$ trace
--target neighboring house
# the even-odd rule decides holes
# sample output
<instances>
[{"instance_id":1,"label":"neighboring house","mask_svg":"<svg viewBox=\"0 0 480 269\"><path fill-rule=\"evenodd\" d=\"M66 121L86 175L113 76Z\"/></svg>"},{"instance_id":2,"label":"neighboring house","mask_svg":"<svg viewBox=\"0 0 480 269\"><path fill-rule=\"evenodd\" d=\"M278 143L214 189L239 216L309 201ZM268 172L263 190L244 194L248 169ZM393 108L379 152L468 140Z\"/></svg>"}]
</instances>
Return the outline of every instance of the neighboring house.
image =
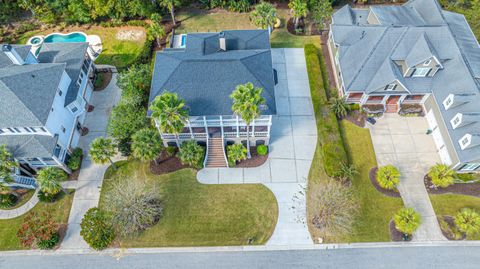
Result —
<instances>
[{"instance_id":1,"label":"neighboring house","mask_svg":"<svg viewBox=\"0 0 480 269\"><path fill-rule=\"evenodd\" d=\"M263 88L262 96L266 99L266 103L261 108L262 116L251 123L250 138L254 144L268 144L270 137L270 129L272 122L272 115L276 114L274 90L275 82L268 30L233 30L216 33L197 33L174 36L174 40L179 40L178 44L157 53L150 95L150 103L157 96L166 90L172 92L177 93L179 97L184 99L189 110L189 121L180 136L181 141L194 139L208 145L209 139L217 137L221 139L223 143L246 143L246 124L242 119L233 114L231 109L232 101L229 96L235 89L237 85L252 82L254 86ZM161 137L166 145L176 144L175 135L162 133Z\"/></svg>"},{"instance_id":2,"label":"neighboring house","mask_svg":"<svg viewBox=\"0 0 480 269\"><path fill-rule=\"evenodd\" d=\"M347 97L347 102L360 104L368 110L379 110L387 112L397 112L408 104L417 104L423 106L441 159L446 164L451 165L459 172L480 171L480 47L463 15L442 10L436 0L412 0L400 6L372 6L367 9L353 9L346 5L334 14L328 44L330 55L334 68L336 84L341 95Z\"/></svg>"},{"instance_id":3,"label":"neighboring house","mask_svg":"<svg viewBox=\"0 0 480 269\"><path fill-rule=\"evenodd\" d=\"M93 87L90 79L93 75L93 62L87 52L88 43L47 43L43 44L36 56L30 51L31 47L27 45L1 45L0 58L0 144L5 144L14 157L20 164L20 169L24 174L31 175L43 167L53 166L61 168L67 172L71 172L66 165L71 150L76 147L83 130L83 124Z\"/></svg>"}]
</instances>

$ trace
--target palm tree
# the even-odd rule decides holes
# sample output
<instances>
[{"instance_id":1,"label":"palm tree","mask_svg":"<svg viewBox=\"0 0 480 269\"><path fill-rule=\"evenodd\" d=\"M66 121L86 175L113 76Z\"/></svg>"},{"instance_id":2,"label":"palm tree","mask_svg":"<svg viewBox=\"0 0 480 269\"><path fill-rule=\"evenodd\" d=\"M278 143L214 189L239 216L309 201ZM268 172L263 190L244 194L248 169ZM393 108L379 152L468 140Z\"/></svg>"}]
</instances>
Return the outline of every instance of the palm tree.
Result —
<instances>
[{"instance_id":1,"label":"palm tree","mask_svg":"<svg viewBox=\"0 0 480 269\"><path fill-rule=\"evenodd\" d=\"M54 195L61 191L62 189L60 182L66 180L67 176L65 172L59 168L53 167L48 167L39 171L37 178L37 181L39 185L40 191L47 195Z\"/></svg>"},{"instance_id":2,"label":"palm tree","mask_svg":"<svg viewBox=\"0 0 480 269\"><path fill-rule=\"evenodd\" d=\"M394 217L394 221L396 229L408 235L412 235L416 230L420 224L421 222L421 218L419 214L412 208L402 208L396 213Z\"/></svg>"},{"instance_id":3,"label":"palm tree","mask_svg":"<svg viewBox=\"0 0 480 269\"><path fill-rule=\"evenodd\" d=\"M159 155L162 149L162 144L161 137L155 129L149 128L144 128L135 133L132 138L133 142L132 141L132 146L133 156L142 160L143 161L149 161L153 160L157 163L156 157Z\"/></svg>"},{"instance_id":4,"label":"palm tree","mask_svg":"<svg viewBox=\"0 0 480 269\"><path fill-rule=\"evenodd\" d=\"M277 19L276 16L276 11L275 7L271 4L267 2L261 2L260 4L256 5L254 10L251 13L251 19L253 20L254 24L263 29L266 29L270 27L275 24Z\"/></svg>"},{"instance_id":5,"label":"palm tree","mask_svg":"<svg viewBox=\"0 0 480 269\"><path fill-rule=\"evenodd\" d=\"M13 182L13 171L18 165L13 159L12 155L8 150L5 145L0 145L0 193L4 193L3 194L7 193L11 190L10 189L7 184Z\"/></svg>"},{"instance_id":6,"label":"palm tree","mask_svg":"<svg viewBox=\"0 0 480 269\"><path fill-rule=\"evenodd\" d=\"M159 127L161 133L168 133L175 134L176 141L178 146L180 146L179 138L179 134L183 129L188 119L188 112L185 106L185 102L183 99L179 99L177 94L166 91L154 99L149 109L152 111L152 117L156 120Z\"/></svg>"},{"instance_id":7,"label":"palm tree","mask_svg":"<svg viewBox=\"0 0 480 269\"><path fill-rule=\"evenodd\" d=\"M175 6L177 6L181 3L180 2L179 0L160 0L159 3L160 6L168 9L171 15L172 21L174 26L176 26L175 13Z\"/></svg>"},{"instance_id":8,"label":"palm tree","mask_svg":"<svg viewBox=\"0 0 480 269\"><path fill-rule=\"evenodd\" d=\"M477 212L472 209L468 208L464 208L455 216L454 220L455 226L461 231L468 235L475 235L479 233L480 231L480 216Z\"/></svg>"},{"instance_id":9,"label":"palm tree","mask_svg":"<svg viewBox=\"0 0 480 269\"><path fill-rule=\"evenodd\" d=\"M344 97L338 97L336 98L332 98L330 106L331 111L335 113L338 118L342 118L346 116L349 110L349 108L346 102L346 98Z\"/></svg>"},{"instance_id":10,"label":"palm tree","mask_svg":"<svg viewBox=\"0 0 480 269\"><path fill-rule=\"evenodd\" d=\"M307 16L308 11L307 7L307 3L302 0L291 0L288 5L288 7L292 10L293 14L294 20L295 29L298 29L298 26L299 20L302 16L303 17Z\"/></svg>"},{"instance_id":11,"label":"palm tree","mask_svg":"<svg viewBox=\"0 0 480 269\"><path fill-rule=\"evenodd\" d=\"M117 168L111 158L115 156L116 152L116 149L115 144L112 139L108 138L100 137L98 137L91 143L90 148L89 154L94 162L100 164L107 164L109 161L115 170Z\"/></svg>"},{"instance_id":12,"label":"palm tree","mask_svg":"<svg viewBox=\"0 0 480 269\"><path fill-rule=\"evenodd\" d=\"M227 151L228 159L232 166L238 161L245 160L247 157L247 150L244 146L243 144L232 144L234 145L230 145L227 147Z\"/></svg>"},{"instance_id":13,"label":"palm tree","mask_svg":"<svg viewBox=\"0 0 480 269\"><path fill-rule=\"evenodd\" d=\"M205 154L205 151L203 147L199 145L198 144L195 140L189 140L191 141L186 141L182 143L179 149L178 156L182 163L182 164L197 168L201 168L202 165L201 162Z\"/></svg>"},{"instance_id":14,"label":"palm tree","mask_svg":"<svg viewBox=\"0 0 480 269\"><path fill-rule=\"evenodd\" d=\"M400 180L400 173L398 169L395 166L391 165L381 166L377 171L376 176L377 181L380 186L381 187L388 190L395 190Z\"/></svg>"},{"instance_id":15,"label":"palm tree","mask_svg":"<svg viewBox=\"0 0 480 269\"><path fill-rule=\"evenodd\" d=\"M442 164L437 164L430 168L428 175L435 186L443 188L447 187L454 183L455 171L450 168L449 166Z\"/></svg>"},{"instance_id":16,"label":"palm tree","mask_svg":"<svg viewBox=\"0 0 480 269\"><path fill-rule=\"evenodd\" d=\"M161 38L162 38L166 35L164 27L160 24L161 18L159 14L155 13L154 12L151 16L151 23L148 29L149 33L156 38L157 45L160 47L161 42Z\"/></svg>"},{"instance_id":17,"label":"palm tree","mask_svg":"<svg viewBox=\"0 0 480 269\"><path fill-rule=\"evenodd\" d=\"M263 88L255 88L252 83L247 83L240 86L239 84L229 97L233 100L232 109L233 113L241 117L245 122L247 126L247 158L251 159L250 148L249 133L250 129L250 125L252 121L259 117L261 113L259 106L265 103L265 99L261 95Z\"/></svg>"}]
</instances>

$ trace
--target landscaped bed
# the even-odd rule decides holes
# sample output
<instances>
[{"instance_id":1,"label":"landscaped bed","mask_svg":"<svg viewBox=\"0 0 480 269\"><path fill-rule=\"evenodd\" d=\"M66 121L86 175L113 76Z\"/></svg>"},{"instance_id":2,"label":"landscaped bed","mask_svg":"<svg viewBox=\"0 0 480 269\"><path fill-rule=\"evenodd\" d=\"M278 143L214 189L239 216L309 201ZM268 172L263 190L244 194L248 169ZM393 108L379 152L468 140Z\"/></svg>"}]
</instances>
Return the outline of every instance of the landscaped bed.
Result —
<instances>
[{"instance_id":1,"label":"landscaped bed","mask_svg":"<svg viewBox=\"0 0 480 269\"><path fill-rule=\"evenodd\" d=\"M167 151L162 151L160 155L155 161L151 161L150 164L150 172L156 175L160 175L169 173L177 171L182 169L189 168L189 166L187 165L183 165L180 160L176 155L177 151L176 152L172 154L168 154Z\"/></svg>"},{"instance_id":2,"label":"landscaped bed","mask_svg":"<svg viewBox=\"0 0 480 269\"><path fill-rule=\"evenodd\" d=\"M438 188L433 185L429 177L425 176L424 180L425 186L428 192L428 193L433 194L448 194L446 193L465 195L480 197L480 182L466 183L455 183L447 187L443 188Z\"/></svg>"},{"instance_id":3,"label":"landscaped bed","mask_svg":"<svg viewBox=\"0 0 480 269\"><path fill-rule=\"evenodd\" d=\"M369 173L370 180L372 184L377 190L378 191L387 196L392 197L401 197L398 191L385 189L380 186L377 181L376 176L378 169L378 167L375 167L371 169Z\"/></svg>"},{"instance_id":4,"label":"landscaped bed","mask_svg":"<svg viewBox=\"0 0 480 269\"><path fill-rule=\"evenodd\" d=\"M14 195L16 196L15 200L16 198L15 204L11 206L0 207L0 209L5 210L13 210L20 207L29 201L32 197L35 191L34 190L26 189L16 189L18 190L13 190L14 194L10 194L10 195Z\"/></svg>"},{"instance_id":5,"label":"landscaped bed","mask_svg":"<svg viewBox=\"0 0 480 269\"><path fill-rule=\"evenodd\" d=\"M122 247L154 247L177 246L205 246L228 245L264 244L270 237L276 225L278 214L278 205L272 192L262 185L208 185L200 184L196 179L196 171L192 169L184 169L171 173L158 176L151 173L149 164L134 160L117 162L118 170L108 169L103 183L100 201L100 208L107 207L103 202L105 196L111 189L113 182L120 180L139 180L157 188L162 198L163 213L158 223L132 238L118 240L116 244Z\"/></svg>"},{"instance_id":6,"label":"landscaped bed","mask_svg":"<svg viewBox=\"0 0 480 269\"><path fill-rule=\"evenodd\" d=\"M99 91L103 90L107 87L110 82L112 78L112 73L111 71L108 71L104 72L99 72L96 74L96 78L94 82L94 89L95 91Z\"/></svg>"},{"instance_id":7,"label":"landscaped bed","mask_svg":"<svg viewBox=\"0 0 480 269\"><path fill-rule=\"evenodd\" d=\"M268 157L268 152L266 155L262 155L258 154L257 149L257 147L253 146L251 148L251 157L250 159L246 159L239 162L235 165L236 168L240 168L257 167L262 165L267 161Z\"/></svg>"},{"instance_id":8,"label":"landscaped bed","mask_svg":"<svg viewBox=\"0 0 480 269\"><path fill-rule=\"evenodd\" d=\"M60 228L61 238L63 238L64 233L65 233L71 206L72 204L74 193L73 191L67 190L68 194L64 195L58 200L52 203L45 203L41 202L36 205L31 211L35 211L36 213L47 212L51 213L52 216L55 221L60 224ZM5 220L0 220L0 250L12 250L25 249L21 245L17 237L17 233L23 221L26 214L19 217L13 219Z\"/></svg>"}]
</instances>

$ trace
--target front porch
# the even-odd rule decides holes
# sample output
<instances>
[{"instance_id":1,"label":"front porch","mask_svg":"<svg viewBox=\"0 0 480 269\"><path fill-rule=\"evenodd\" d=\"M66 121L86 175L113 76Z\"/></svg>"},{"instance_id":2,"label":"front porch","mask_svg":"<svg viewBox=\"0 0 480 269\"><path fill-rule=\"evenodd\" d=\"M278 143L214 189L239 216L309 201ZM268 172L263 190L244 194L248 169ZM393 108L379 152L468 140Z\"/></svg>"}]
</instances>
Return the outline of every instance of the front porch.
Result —
<instances>
[{"instance_id":1,"label":"front porch","mask_svg":"<svg viewBox=\"0 0 480 269\"><path fill-rule=\"evenodd\" d=\"M346 102L349 104L359 104L368 111L376 112L381 113L398 113L405 109L410 110L415 107L422 108L424 103L428 96L428 94L420 94L386 95L370 95L362 93L357 92L351 92L346 94Z\"/></svg>"}]
</instances>

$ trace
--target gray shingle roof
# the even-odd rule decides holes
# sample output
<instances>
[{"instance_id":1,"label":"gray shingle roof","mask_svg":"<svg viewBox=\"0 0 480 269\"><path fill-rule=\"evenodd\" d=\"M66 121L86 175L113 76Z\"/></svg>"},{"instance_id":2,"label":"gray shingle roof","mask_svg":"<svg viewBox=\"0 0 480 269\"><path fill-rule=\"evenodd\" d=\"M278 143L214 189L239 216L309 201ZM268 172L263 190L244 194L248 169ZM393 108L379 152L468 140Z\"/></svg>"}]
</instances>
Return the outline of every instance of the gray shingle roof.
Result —
<instances>
[{"instance_id":1,"label":"gray shingle roof","mask_svg":"<svg viewBox=\"0 0 480 269\"><path fill-rule=\"evenodd\" d=\"M51 157L55 148L57 142L58 136L30 135L13 135L11 136L0 136L0 144L6 144L8 149L12 154L16 158L33 158L37 157L46 158Z\"/></svg>"},{"instance_id":2,"label":"gray shingle roof","mask_svg":"<svg viewBox=\"0 0 480 269\"><path fill-rule=\"evenodd\" d=\"M191 116L216 115L231 115L231 101L229 96L237 85L252 82L255 86L263 88L263 96L266 100L267 109L261 113L268 114L276 114L274 91L274 83L272 61L268 36L268 32L261 30L243 31L224 31L227 42L227 51L219 51L218 33L198 34L188 34L185 51L167 50L157 53L150 95L150 102L165 90L176 92L181 98L185 99Z\"/></svg>"},{"instance_id":3,"label":"gray shingle roof","mask_svg":"<svg viewBox=\"0 0 480 269\"><path fill-rule=\"evenodd\" d=\"M433 93L447 127L451 139L461 162L480 162L480 147L470 147L462 151L457 141L467 133L473 134L480 134L480 122L476 122L454 129L449 122L457 113L476 113L480 112L480 47L463 15L450 12L442 11L435 0L411 0L402 6L380 7L372 7L372 11L376 14L382 24L378 25L359 24L354 21L356 9L343 8L334 15L334 23L331 27L334 41L339 47L339 60L344 84L346 91L362 91L370 93L387 84L392 80L397 79L412 93ZM430 56L435 56L441 63L443 67L432 77L419 78L415 77L403 77L400 66L395 61L405 61L409 67L425 60ZM464 103L447 110L444 109L442 103L449 94L462 94L469 97L470 102Z\"/></svg>"},{"instance_id":4,"label":"gray shingle roof","mask_svg":"<svg viewBox=\"0 0 480 269\"><path fill-rule=\"evenodd\" d=\"M19 55L21 57L25 60L27 57L31 47L30 45L15 45L13 44L11 45ZM4 68L12 65L12 63L10 59L5 54L0 52L0 68ZM4 45L5 44L0 44L0 47Z\"/></svg>"}]
</instances>

